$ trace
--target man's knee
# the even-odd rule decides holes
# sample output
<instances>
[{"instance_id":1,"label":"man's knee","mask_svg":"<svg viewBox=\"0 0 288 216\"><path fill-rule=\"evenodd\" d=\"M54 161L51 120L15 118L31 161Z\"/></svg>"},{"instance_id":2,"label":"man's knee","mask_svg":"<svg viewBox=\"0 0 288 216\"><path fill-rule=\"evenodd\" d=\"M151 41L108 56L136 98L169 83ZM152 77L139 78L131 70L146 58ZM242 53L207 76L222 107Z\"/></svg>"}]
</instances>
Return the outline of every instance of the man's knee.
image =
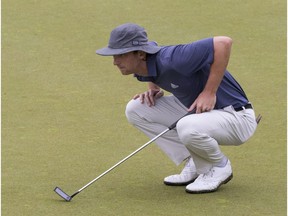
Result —
<instances>
[{"instance_id":1,"label":"man's knee","mask_svg":"<svg viewBox=\"0 0 288 216\"><path fill-rule=\"evenodd\" d=\"M194 121L188 121L185 119L181 119L177 124L177 132L180 139L183 144L186 145L193 144L191 143L197 144L199 140L203 139L203 135L204 136L206 135L202 133L198 125L194 123L192 122Z\"/></svg>"},{"instance_id":2,"label":"man's knee","mask_svg":"<svg viewBox=\"0 0 288 216\"><path fill-rule=\"evenodd\" d=\"M138 120L139 116L137 113L137 112L139 105L141 105L140 101L137 98L136 100L132 99L133 100L130 100L126 106L126 108L125 112L128 122L131 122L129 123L134 124L137 118Z\"/></svg>"}]
</instances>

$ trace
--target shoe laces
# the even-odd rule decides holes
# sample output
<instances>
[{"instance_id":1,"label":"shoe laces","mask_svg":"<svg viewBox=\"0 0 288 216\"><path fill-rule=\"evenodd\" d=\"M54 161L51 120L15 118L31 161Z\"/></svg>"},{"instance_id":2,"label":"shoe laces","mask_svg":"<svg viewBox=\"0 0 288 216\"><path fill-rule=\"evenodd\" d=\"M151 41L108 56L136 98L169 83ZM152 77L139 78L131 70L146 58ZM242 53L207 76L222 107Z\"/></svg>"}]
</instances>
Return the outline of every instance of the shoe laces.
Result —
<instances>
[{"instance_id":1,"label":"shoe laces","mask_svg":"<svg viewBox=\"0 0 288 216\"><path fill-rule=\"evenodd\" d=\"M213 176L215 171L212 167L209 171L203 174L202 173L202 178L205 179L209 178L213 178Z\"/></svg>"}]
</instances>

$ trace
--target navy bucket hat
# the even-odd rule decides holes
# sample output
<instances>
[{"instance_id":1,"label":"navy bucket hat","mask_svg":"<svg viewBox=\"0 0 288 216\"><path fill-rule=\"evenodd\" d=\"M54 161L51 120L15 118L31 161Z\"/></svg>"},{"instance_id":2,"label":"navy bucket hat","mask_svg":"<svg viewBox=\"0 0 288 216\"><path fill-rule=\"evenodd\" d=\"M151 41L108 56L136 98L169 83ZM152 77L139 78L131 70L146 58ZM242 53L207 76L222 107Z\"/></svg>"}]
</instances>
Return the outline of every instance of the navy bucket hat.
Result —
<instances>
[{"instance_id":1,"label":"navy bucket hat","mask_svg":"<svg viewBox=\"0 0 288 216\"><path fill-rule=\"evenodd\" d=\"M103 56L110 56L122 54L127 53L133 51L143 51L150 54L155 54L162 48L157 45L157 43L152 41L148 41L147 33L146 32L144 28L136 24L128 23L125 24L121 25L112 30L110 37L108 46L101 49L96 50L96 53Z\"/></svg>"}]
</instances>

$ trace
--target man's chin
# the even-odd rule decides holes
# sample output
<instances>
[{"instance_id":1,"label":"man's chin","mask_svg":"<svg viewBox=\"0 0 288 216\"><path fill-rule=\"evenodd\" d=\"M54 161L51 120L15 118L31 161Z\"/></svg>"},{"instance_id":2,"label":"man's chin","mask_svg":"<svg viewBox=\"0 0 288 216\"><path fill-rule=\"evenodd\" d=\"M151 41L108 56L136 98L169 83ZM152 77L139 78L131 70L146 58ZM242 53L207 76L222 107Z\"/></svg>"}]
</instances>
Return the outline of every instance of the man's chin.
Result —
<instances>
[{"instance_id":1,"label":"man's chin","mask_svg":"<svg viewBox=\"0 0 288 216\"><path fill-rule=\"evenodd\" d=\"M123 76L124 75L129 75L132 74L127 71L125 70L120 70Z\"/></svg>"}]
</instances>

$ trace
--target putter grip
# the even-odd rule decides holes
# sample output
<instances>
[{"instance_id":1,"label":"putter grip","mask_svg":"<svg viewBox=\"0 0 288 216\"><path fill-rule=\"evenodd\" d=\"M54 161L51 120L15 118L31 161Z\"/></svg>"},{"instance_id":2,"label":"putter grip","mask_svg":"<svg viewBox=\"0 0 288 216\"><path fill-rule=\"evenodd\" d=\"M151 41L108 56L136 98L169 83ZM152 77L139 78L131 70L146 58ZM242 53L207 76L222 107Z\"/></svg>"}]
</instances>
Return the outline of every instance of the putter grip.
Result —
<instances>
[{"instance_id":1,"label":"putter grip","mask_svg":"<svg viewBox=\"0 0 288 216\"><path fill-rule=\"evenodd\" d=\"M175 128L179 120L186 116L193 114L195 114L196 110L196 108L193 109L193 110L187 113L175 122L167 128L170 130L171 130Z\"/></svg>"}]
</instances>

